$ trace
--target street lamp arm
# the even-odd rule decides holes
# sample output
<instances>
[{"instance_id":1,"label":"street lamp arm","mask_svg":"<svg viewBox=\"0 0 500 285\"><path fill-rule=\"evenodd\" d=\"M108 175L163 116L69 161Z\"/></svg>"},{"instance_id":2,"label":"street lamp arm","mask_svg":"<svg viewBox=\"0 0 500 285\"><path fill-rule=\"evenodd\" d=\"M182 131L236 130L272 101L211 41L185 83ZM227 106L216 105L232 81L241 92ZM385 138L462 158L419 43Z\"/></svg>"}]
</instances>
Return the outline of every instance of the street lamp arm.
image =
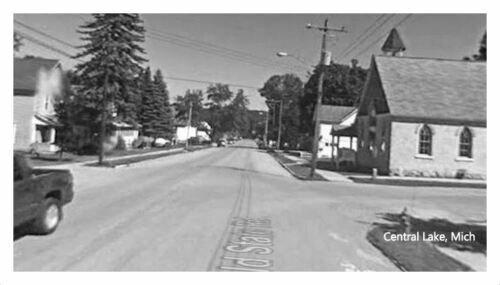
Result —
<instances>
[{"instance_id":1,"label":"street lamp arm","mask_svg":"<svg viewBox=\"0 0 500 285\"><path fill-rule=\"evenodd\" d=\"M305 67L310 68L314 68L315 66L308 63L303 59L300 57L293 54L292 54L285 52L278 52L275 54L279 57L290 57L296 60L305 66Z\"/></svg>"}]
</instances>

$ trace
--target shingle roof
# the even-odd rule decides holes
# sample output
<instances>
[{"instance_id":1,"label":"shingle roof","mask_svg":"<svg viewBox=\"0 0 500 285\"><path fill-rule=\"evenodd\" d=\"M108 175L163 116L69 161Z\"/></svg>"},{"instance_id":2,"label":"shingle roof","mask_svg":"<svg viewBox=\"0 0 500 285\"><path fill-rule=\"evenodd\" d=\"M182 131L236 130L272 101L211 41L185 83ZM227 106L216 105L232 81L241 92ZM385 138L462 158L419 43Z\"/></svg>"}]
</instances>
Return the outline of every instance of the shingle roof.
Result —
<instances>
[{"instance_id":1,"label":"shingle roof","mask_svg":"<svg viewBox=\"0 0 500 285\"><path fill-rule=\"evenodd\" d=\"M14 90L32 91L36 91L37 79L38 71L43 68L49 70L53 68L58 64L59 60L41 58L37 57L31 57L27 58L14 58Z\"/></svg>"},{"instance_id":2,"label":"shingle roof","mask_svg":"<svg viewBox=\"0 0 500 285\"><path fill-rule=\"evenodd\" d=\"M340 123L345 116L355 109L355 107L349 106L343 106L325 105L321 105L319 109L319 121L333 123L331 124L336 124Z\"/></svg>"},{"instance_id":3,"label":"shingle roof","mask_svg":"<svg viewBox=\"0 0 500 285\"><path fill-rule=\"evenodd\" d=\"M486 122L486 63L465 61L422 58L416 58L381 56L374 57L375 63L389 108L390 113L394 116L466 121L479 122Z\"/></svg>"}]
</instances>

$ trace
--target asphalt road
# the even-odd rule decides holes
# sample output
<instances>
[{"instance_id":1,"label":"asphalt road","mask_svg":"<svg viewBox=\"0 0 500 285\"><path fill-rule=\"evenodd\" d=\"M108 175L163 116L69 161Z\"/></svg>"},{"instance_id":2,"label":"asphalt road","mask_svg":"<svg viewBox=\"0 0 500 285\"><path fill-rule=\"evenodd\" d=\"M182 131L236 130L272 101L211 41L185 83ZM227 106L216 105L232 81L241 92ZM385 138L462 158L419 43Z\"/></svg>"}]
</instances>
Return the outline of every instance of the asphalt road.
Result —
<instances>
[{"instance_id":1,"label":"asphalt road","mask_svg":"<svg viewBox=\"0 0 500 285\"><path fill-rule=\"evenodd\" d=\"M278 165L271 156L255 148L253 141L242 141L228 148L214 148L142 162L124 168L108 169L79 166L71 166L75 179L75 200L65 207L65 218L56 232L48 236L24 236L14 242L14 271L392 271L397 269L394 265L367 242L365 237L373 222L377 221L377 213L399 212L406 206L423 214L437 215L454 220L486 220L486 191L478 189L412 188L346 183L298 181Z\"/></svg>"}]
</instances>

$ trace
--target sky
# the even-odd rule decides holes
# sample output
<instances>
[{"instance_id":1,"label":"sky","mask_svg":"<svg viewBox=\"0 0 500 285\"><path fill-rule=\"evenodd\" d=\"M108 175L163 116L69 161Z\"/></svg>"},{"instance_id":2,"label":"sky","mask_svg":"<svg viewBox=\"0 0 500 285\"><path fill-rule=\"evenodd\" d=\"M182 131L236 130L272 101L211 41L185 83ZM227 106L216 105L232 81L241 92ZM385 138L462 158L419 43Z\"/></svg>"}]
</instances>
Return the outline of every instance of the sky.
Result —
<instances>
[{"instance_id":1,"label":"sky","mask_svg":"<svg viewBox=\"0 0 500 285\"><path fill-rule=\"evenodd\" d=\"M258 91L269 77L276 74L295 73L305 82L308 73L319 60L321 39L321 32L305 28L306 24L322 25L325 19L329 18L329 26L336 28L344 26L347 33L332 33L327 42L327 50L331 52L334 60L341 63L349 63L353 57L358 59L361 66L367 68L370 56L381 53L380 49L391 28L396 26L407 48L404 56L458 59L477 53L482 35L486 30L486 14L398 14L141 14L146 30L146 40L143 45L146 51L147 65L154 69L161 69L165 77L171 99L184 94L187 89L206 89L210 81L229 84L234 92L241 88L250 99L249 109L265 110L266 106ZM77 31L78 26L93 18L87 14L14 14L14 30L38 40L37 44L24 38L19 56L30 55L59 59L65 69L71 69L76 61L39 44L41 42L67 54L77 54L77 49L70 47L82 44ZM288 52L289 57L277 57L276 52Z\"/></svg>"}]
</instances>

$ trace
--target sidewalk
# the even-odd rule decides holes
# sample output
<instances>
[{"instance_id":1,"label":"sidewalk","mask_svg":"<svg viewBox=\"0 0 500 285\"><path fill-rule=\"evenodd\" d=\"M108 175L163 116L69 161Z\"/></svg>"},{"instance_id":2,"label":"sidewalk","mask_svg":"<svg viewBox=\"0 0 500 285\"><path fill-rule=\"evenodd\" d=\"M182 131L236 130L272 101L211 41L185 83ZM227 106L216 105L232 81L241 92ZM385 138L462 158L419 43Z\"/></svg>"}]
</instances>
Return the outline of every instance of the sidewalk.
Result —
<instances>
[{"instance_id":1,"label":"sidewalk","mask_svg":"<svg viewBox=\"0 0 500 285\"><path fill-rule=\"evenodd\" d=\"M391 176L378 176L377 178L373 179L371 175L358 173L344 173L350 179L355 182L360 183L367 183L378 184L393 185L416 186L425 186L448 187L456 187L479 188L487 188L487 181L485 180L462 179L444 178L420 177L413 177Z\"/></svg>"},{"instance_id":2,"label":"sidewalk","mask_svg":"<svg viewBox=\"0 0 500 285\"><path fill-rule=\"evenodd\" d=\"M348 172L337 171L318 169L315 171L326 180L331 181L366 183L377 184L411 186L424 186L447 187L487 188L487 181L485 180L462 179L444 178L418 177L386 176L379 176L374 180L371 175L362 173ZM300 165L309 167L310 161L307 159L288 154L280 151L279 154L283 156L288 160L293 161L295 165ZM292 163L285 163L286 165L290 165Z\"/></svg>"}]
</instances>

